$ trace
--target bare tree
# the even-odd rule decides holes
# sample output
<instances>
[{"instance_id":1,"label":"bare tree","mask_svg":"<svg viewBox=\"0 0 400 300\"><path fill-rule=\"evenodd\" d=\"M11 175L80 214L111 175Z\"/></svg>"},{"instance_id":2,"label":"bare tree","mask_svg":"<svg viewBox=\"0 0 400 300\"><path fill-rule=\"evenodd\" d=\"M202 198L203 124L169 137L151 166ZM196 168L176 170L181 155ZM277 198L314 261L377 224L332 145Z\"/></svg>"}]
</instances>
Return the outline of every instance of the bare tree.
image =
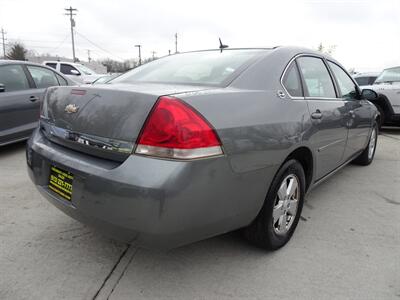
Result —
<instances>
[{"instance_id":1,"label":"bare tree","mask_svg":"<svg viewBox=\"0 0 400 300\"><path fill-rule=\"evenodd\" d=\"M322 41L317 48L317 52L318 51L325 54L332 55L332 54L336 49L337 46L336 45L332 45L326 46L322 44Z\"/></svg>"}]
</instances>

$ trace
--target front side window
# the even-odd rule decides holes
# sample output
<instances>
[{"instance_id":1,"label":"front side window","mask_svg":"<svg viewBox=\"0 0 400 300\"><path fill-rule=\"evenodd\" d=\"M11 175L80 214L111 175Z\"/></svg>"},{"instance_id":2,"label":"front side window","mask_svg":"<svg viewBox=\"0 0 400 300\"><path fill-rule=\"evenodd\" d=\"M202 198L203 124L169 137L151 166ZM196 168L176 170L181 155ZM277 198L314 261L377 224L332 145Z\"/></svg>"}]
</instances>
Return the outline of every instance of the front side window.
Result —
<instances>
[{"instance_id":1,"label":"front side window","mask_svg":"<svg viewBox=\"0 0 400 300\"><path fill-rule=\"evenodd\" d=\"M336 98L336 95L333 83L330 75L322 59L314 57L301 57L297 59L301 73L302 73L305 83L305 89L306 95L310 97L321 98Z\"/></svg>"},{"instance_id":2,"label":"front side window","mask_svg":"<svg viewBox=\"0 0 400 300\"><path fill-rule=\"evenodd\" d=\"M74 67L68 64L61 64L60 68L60 72L67 75L80 75L80 72Z\"/></svg>"},{"instance_id":3,"label":"front side window","mask_svg":"<svg viewBox=\"0 0 400 300\"><path fill-rule=\"evenodd\" d=\"M54 69L56 69L56 65L58 64L54 63L46 63L46 66L50 67Z\"/></svg>"},{"instance_id":4,"label":"front side window","mask_svg":"<svg viewBox=\"0 0 400 300\"><path fill-rule=\"evenodd\" d=\"M37 88L45 88L53 86L58 86L59 84L54 72L45 68L34 66L27 66L28 69L34 81Z\"/></svg>"},{"instance_id":5,"label":"front side window","mask_svg":"<svg viewBox=\"0 0 400 300\"><path fill-rule=\"evenodd\" d=\"M301 82L298 71L297 66L295 62L292 62L288 69L287 70L283 78L282 82L288 93L293 97L303 97L302 87L301 86Z\"/></svg>"},{"instance_id":6,"label":"front side window","mask_svg":"<svg viewBox=\"0 0 400 300\"><path fill-rule=\"evenodd\" d=\"M4 91L7 92L17 91L30 89L29 83L26 76L24 71L21 65L7 65L3 66L0 66L0 82L4 87Z\"/></svg>"},{"instance_id":7,"label":"front side window","mask_svg":"<svg viewBox=\"0 0 400 300\"><path fill-rule=\"evenodd\" d=\"M354 83L351 79L349 75L340 67L334 63L330 62L328 62L329 65L337 81L342 97L346 99L356 99L357 97L357 89Z\"/></svg>"}]
</instances>

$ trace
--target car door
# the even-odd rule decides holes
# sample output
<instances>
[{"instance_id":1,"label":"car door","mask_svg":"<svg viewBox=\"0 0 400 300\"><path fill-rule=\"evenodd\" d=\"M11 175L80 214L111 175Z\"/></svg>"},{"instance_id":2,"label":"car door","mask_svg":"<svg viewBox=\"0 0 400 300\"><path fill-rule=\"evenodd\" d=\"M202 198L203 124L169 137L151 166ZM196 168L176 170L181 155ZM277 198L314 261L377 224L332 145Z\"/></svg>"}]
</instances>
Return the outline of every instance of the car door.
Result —
<instances>
[{"instance_id":1,"label":"car door","mask_svg":"<svg viewBox=\"0 0 400 300\"><path fill-rule=\"evenodd\" d=\"M75 81L79 82L83 82L82 75L80 71L70 64L62 63L60 65L60 72L69 78Z\"/></svg>"},{"instance_id":2,"label":"car door","mask_svg":"<svg viewBox=\"0 0 400 300\"><path fill-rule=\"evenodd\" d=\"M26 65L27 72L36 87L35 94L40 100L37 104L37 115L39 115L40 103L43 99L44 93L48 87L64 85L68 85L65 79L51 70L47 68L35 65Z\"/></svg>"},{"instance_id":3,"label":"car door","mask_svg":"<svg viewBox=\"0 0 400 300\"><path fill-rule=\"evenodd\" d=\"M310 113L312 125L312 134L309 140L316 156L316 175L317 179L321 178L342 164L348 132L345 120L347 111L345 103L342 99L338 99L332 77L323 59L316 56L302 56L297 58L297 62L299 67L303 82L304 90Z\"/></svg>"},{"instance_id":4,"label":"car door","mask_svg":"<svg viewBox=\"0 0 400 300\"><path fill-rule=\"evenodd\" d=\"M333 74L338 87L339 96L345 104L347 112L346 118L346 122L348 129L348 137L344 156L344 160L348 160L355 154L365 148L366 144L369 139L371 124L372 106L365 100L360 100L360 93L355 83L349 75L339 65L332 61L328 61L328 64Z\"/></svg>"},{"instance_id":5,"label":"car door","mask_svg":"<svg viewBox=\"0 0 400 300\"><path fill-rule=\"evenodd\" d=\"M27 73L23 66L19 64L9 64L5 65L0 65L0 82L4 87L3 92L0 92L0 144L4 144L9 142L27 137L36 126L39 115L39 99L32 81L30 81Z\"/></svg>"}]
</instances>

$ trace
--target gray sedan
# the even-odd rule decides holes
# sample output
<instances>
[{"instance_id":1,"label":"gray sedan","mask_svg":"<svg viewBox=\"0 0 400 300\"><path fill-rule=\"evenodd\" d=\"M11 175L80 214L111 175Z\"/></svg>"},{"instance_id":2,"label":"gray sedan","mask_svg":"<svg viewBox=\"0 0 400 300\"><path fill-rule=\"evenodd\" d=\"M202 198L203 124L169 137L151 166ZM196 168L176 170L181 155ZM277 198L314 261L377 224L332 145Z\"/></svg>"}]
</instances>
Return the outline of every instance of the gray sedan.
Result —
<instances>
[{"instance_id":1,"label":"gray sedan","mask_svg":"<svg viewBox=\"0 0 400 300\"><path fill-rule=\"evenodd\" d=\"M28 139L33 130L37 127L41 100L47 87L65 85L73 85L74 83L59 73L47 67L33 63L20 61L4 60L0 60L0 146L23 140Z\"/></svg>"},{"instance_id":2,"label":"gray sedan","mask_svg":"<svg viewBox=\"0 0 400 300\"><path fill-rule=\"evenodd\" d=\"M41 113L40 125L28 142L27 160L30 177L43 196L65 213L114 237L144 247L171 248L241 228L245 237L256 245L268 249L278 249L288 242L298 224L306 192L350 162L367 165L372 162L376 148L378 113L374 105L367 100L375 98L377 94L370 90L361 91L353 79L337 61L320 53L301 48L279 47L271 49L231 49L190 52L169 56L144 65L118 77L106 85L52 88L48 90Z\"/></svg>"}]
</instances>

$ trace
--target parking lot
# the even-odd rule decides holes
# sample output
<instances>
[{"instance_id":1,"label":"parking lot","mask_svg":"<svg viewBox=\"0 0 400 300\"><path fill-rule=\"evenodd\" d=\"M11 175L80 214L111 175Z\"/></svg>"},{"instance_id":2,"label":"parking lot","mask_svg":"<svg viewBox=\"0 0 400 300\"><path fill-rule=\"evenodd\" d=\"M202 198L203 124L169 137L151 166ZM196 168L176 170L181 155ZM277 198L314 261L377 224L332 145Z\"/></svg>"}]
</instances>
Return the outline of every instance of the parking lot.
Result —
<instances>
[{"instance_id":1,"label":"parking lot","mask_svg":"<svg viewBox=\"0 0 400 300\"><path fill-rule=\"evenodd\" d=\"M385 129L380 136L375 161L368 167L350 165L312 191L307 197L301 221L292 240L278 252L265 252L246 243L237 232L227 234L166 252L161 252L139 249L116 242L66 216L41 197L30 181L26 173L24 143L7 146L0 149L0 299L278 299L300 298L309 299L400 299L400 129Z\"/></svg>"}]
</instances>

